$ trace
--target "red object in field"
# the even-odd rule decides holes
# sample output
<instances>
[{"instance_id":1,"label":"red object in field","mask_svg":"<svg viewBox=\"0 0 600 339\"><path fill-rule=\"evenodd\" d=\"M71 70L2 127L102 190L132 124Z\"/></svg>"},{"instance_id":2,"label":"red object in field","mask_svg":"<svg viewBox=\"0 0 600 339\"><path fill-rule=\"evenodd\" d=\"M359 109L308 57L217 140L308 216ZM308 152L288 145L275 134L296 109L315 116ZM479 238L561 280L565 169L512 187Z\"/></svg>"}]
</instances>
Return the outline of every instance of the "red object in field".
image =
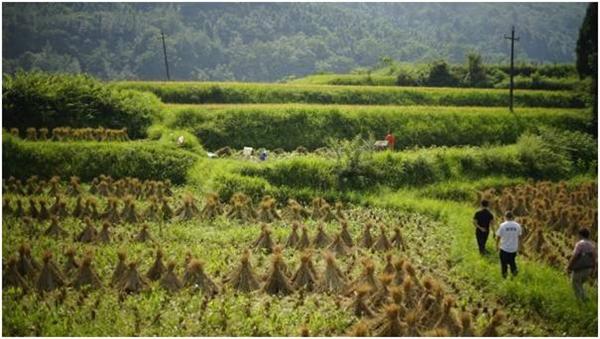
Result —
<instances>
[{"instance_id":1,"label":"red object in field","mask_svg":"<svg viewBox=\"0 0 600 339\"><path fill-rule=\"evenodd\" d=\"M388 141L388 148L392 150L394 150L395 144L395 138L392 133L388 133L385 138L386 141Z\"/></svg>"}]
</instances>

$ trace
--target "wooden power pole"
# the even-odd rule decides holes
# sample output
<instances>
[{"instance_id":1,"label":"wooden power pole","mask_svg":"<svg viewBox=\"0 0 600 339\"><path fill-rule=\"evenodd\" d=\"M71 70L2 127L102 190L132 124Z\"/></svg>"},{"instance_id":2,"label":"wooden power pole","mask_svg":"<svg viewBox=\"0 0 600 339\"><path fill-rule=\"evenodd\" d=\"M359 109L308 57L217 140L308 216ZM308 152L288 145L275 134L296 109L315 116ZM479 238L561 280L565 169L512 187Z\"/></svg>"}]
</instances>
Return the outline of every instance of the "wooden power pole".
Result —
<instances>
[{"instance_id":1,"label":"wooden power pole","mask_svg":"<svg viewBox=\"0 0 600 339\"><path fill-rule=\"evenodd\" d=\"M504 38L507 39L511 40L511 46L510 67L510 87L509 91L510 99L509 108L512 113L513 110L513 99L514 79L513 81L514 75L514 43L515 41L519 41L519 38L515 38L515 29L513 25L512 27L511 36L509 37L505 35Z\"/></svg>"},{"instance_id":2,"label":"wooden power pole","mask_svg":"<svg viewBox=\"0 0 600 339\"><path fill-rule=\"evenodd\" d=\"M167 80L170 81L170 77L168 61L167 56L165 40L164 34L162 30L161 31L161 35L163 47L164 57L166 70Z\"/></svg>"}]
</instances>

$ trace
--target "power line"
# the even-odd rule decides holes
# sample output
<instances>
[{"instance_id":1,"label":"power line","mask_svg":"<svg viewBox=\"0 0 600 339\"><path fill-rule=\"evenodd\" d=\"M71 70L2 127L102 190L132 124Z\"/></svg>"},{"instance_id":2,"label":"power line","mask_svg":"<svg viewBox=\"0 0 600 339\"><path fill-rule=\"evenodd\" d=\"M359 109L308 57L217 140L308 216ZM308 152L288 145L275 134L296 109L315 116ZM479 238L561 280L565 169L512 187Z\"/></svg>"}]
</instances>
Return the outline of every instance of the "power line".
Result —
<instances>
[{"instance_id":1,"label":"power line","mask_svg":"<svg viewBox=\"0 0 600 339\"><path fill-rule=\"evenodd\" d=\"M511 40L511 49L510 70L510 87L509 91L510 95L510 99L509 108L512 113L513 109L513 99L514 79L513 81L514 75L514 43L515 41L519 41L519 38L515 38L515 29L513 25L512 27L511 36L509 37L505 35L504 38L507 39Z\"/></svg>"}]
</instances>

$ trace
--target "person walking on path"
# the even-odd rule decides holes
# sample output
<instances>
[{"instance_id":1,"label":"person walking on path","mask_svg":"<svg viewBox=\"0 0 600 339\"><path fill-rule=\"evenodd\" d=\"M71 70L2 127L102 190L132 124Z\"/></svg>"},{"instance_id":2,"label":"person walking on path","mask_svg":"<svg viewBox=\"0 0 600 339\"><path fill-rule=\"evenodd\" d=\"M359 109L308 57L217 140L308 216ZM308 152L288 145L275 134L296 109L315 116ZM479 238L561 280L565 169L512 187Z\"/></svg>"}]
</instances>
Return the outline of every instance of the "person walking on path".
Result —
<instances>
[{"instance_id":1,"label":"person walking on path","mask_svg":"<svg viewBox=\"0 0 600 339\"><path fill-rule=\"evenodd\" d=\"M388 143L388 149L393 151L395 148L395 138L391 130L388 130L388 132L385 138L385 139Z\"/></svg>"},{"instance_id":2,"label":"person walking on path","mask_svg":"<svg viewBox=\"0 0 600 339\"><path fill-rule=\"evenodd\" d=\"M571 281L574 292L578 300L583 301L587 300L583 286L587 279L593 275L597 267L597 254L596 247L590 239L589 241L590 233L587 228L583 228L578 231L580 239L576 244L574 250L567 267L567 272L571 274Z\"/></svg>"},{"instance_id":3,"label":"person walking on path","mask_svg":"<svg viewBox=\"0 0 600 339\"><path fill-rule=\"evenodd\" d=\"M481 200L481 209L474 214L473 223L476 228L475 233L480 254L484 255L488 253L486 249L486 244L494 217L492 213L488 209L490 203L486 200Z\"/></svg>"},{"instance_id":4,"label":"person walking on path","mask_svg":"<svg viewBox=\"0 0 600 339\"><path fill-rule=\"evenodd\" d=\"M509 266L513 277L517 275L518 271L515 259L518 251L520 247L519 238L522 234L522 230L521 225L514 221L514 217L512 211L507 211L505 214L505 221L499 227L496 232L496 248L500 250L499 253L501 266L501 270L503 278L507 278L507 272Z\"/></svg>"}]
</instances>

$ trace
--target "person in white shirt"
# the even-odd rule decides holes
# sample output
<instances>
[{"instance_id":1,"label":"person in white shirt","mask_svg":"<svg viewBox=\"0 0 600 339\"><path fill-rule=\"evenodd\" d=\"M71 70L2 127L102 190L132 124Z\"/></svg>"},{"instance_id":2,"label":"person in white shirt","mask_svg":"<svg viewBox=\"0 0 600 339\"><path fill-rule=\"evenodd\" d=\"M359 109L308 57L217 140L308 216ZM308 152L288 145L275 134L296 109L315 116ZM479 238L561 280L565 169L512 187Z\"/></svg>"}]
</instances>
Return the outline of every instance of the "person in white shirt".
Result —
<instances>
[{"instance_id":1,"label":"person in white shirt","mask_svg":"<svg viewBox=\"0 0 600 339\"><path fill-rule=\"evenodd\" d=\"M522 234L522 229L520 225L512 219L514 218L512 211L507 211L505 214L505 222L500 225L496 232L496 248L500 250L500 258L502 277L507 278L507 271L509 266L513 276L516 276L518 272L515 259L519 248L519 238Z\"/></svg>"}]
</instances>

